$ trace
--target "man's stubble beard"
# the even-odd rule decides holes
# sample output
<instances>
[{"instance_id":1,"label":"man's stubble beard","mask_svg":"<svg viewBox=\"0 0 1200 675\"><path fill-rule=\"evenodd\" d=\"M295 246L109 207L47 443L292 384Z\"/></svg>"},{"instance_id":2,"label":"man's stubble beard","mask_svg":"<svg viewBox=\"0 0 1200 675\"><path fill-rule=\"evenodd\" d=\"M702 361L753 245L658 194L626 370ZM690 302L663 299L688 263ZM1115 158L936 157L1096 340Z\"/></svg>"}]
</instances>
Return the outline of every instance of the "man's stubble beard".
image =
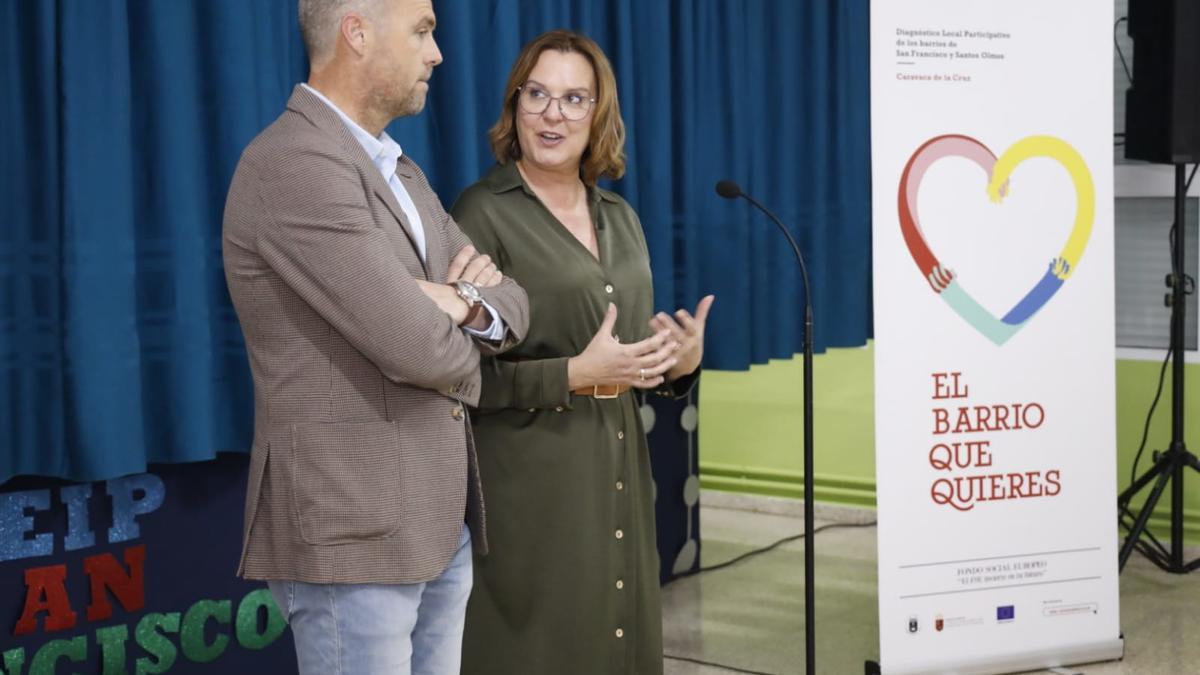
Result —
<instances>
[{"instance_id":1,"label":"man's stubble beard","mask_svg":"<svg viewBox=\"0 0 1200 675\"><path fill-rule=\"evenodd\" d=\"M412 116L420 113L425 106L428 88L428 82L423 90L416 81L407 91L402 91L396 83L398 79L386 73L377 73L377 80L381 85L375 88L372 98L372 107L386 116L387 122L402 117Z\"/></svg>"},{"instance_id":2,"label":"man's stubble beard","mask_svg":"<svg viewBox=\"0 0 1200 675\"><path fill-rule=\"evenodd\" d=\"M414 116L422 112L426 104L427 95L423 92L419 92L420 87L414 86L407 96L400 103L397 110L396 117Z\"/></svg>"}]
</instances>

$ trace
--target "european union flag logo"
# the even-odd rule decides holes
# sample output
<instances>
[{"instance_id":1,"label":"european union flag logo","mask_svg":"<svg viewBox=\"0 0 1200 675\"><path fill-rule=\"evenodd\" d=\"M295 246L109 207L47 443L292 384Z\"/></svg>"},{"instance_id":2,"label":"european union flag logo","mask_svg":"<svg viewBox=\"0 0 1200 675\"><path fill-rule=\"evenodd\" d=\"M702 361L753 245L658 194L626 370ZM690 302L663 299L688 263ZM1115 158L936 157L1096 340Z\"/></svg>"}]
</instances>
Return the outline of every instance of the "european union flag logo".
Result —
<instances>
[{"instance_id":1,"label":"european union flag logo","mask_svg":"<svg viewBox=\"0 0 1200 675\"><path fill-rule=\"evenodd\" d=\"M1011 605L1006 606L998 606L996 612L996 617L998 622L1014 621L1015 617L1015 607Z\"/></svg>"}]
</instances>

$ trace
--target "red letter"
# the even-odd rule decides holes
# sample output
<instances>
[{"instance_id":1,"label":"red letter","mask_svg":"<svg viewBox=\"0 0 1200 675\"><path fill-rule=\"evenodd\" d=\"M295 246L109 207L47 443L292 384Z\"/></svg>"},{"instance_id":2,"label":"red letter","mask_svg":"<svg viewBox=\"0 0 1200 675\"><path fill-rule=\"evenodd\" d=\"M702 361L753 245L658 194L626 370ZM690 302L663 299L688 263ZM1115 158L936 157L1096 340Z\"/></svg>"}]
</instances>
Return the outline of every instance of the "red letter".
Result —
<instances>
[{"instance_id":1,"label":"red letter","mask_svg":"<svg viewBox=\"0 0 1200 675\"><path fill-rule=\"evenodd\" d=\"M986 477L989 482L989 489L987 501L1006 499L1003 482L1005 477L1004 474L991 474ZM980 502L985 500L981 497Z\"/></svg>"},{"instance_id":2,"label":"red letter","mask_svg":"<svg viewBox=\"0 0 1200 675\"><path fill-rule=\"evenodd\" d=\"M933 434L938 435L946 433L950 427L948 420L948 411L943 408L933 408L934 418L934 429Z\"/></svg>"},{"instance_id":3,"label":"red letter","mask_svg":"<svg viewBox=\"0 0 1200 675\"><path fill-rule=\"evenodd\" d=\"M959 407L957 421L954 428L954 433L964 433L964 427L966 433L971 433L979 430L978 429L972 428L971 419L969 415L969 408L965 407Z\"/></svg>"},{"instance_id":4,"label":"red letter","mask_svg":"<svg viewBox=\"0 0 1200 675\"><path fill-rule=\"evenodd\" d=\"M1061 490L1060 475L1060 470L1051 470L1046 473L1047 488L1045 494L1048 496L1055 496L1059 494Z\"/></svg>"},{"instance_id":5,"label":"red letter","mask_svg":"<svg viewBox=\"0 0 1200 675\"><path fill-rule=\"evenodd\" d=\"M931 450L929 456L930 465L937 470L944 470L949 471L953 469L951 464L953 457L951 449L946 444L936 444Z\"/></svg>"},{"instance_id":6,"label":"red letter","mask_svg":"<svg viewBox=\"0 0 1200 675\"><path fill-rule=\"evenodd\" d=\"M145 557L145 544L125 549L123 557L130 570L127 575L112 554L106 553L88 557L84 561L84 569L90 579L91 591L91 603L87 609L87 620L94 621L107 619L112 616L113 610L105 590L110 589L125 611L131 612L144 608L144 594L143 565Z\"/></svg>"},{"instance_id":7,"label":"red letter","mask_svg":"<svg viewBox=\"0 0 1200 675\"><path fill-rule=\"evenodd\" d=\"M952 398L964 398L968 397L969 389L966 385L963 385L960 390L959 383L961 372L953 372L951 374L953 381L953 388L954 392Z\"/></svg>"},{"instance_id":8,"label":"red letter","mask_svg":"<svg viewBox=\"0 0 1200 675\"><path fill-rule=\"evenodd\" d=\"M930 375L933 377L934 390L934 394L932 397L934 400L950 398L950 394L944 381L947 377L948 373L934 373Z\"/></svg>"},{"instance_id":9,"label":"red letter","mask_svg":"<svg viewBox=\"0 0 1200 675\"><path fill-rule=\"evenodd\" d=\"M1040 404L1034 402L1026 405L1024 412L1022 415L1022 420L1025 426L1030 429L1035 429L1041 426L1044 421L1045 412ZM1036 423L1033 423L1030 418L1030 412L1035 409L1037 410L1037 419Z\"/></svg>"},{"instance_id":10,"label":"red letter","mask_svg":"<svg viewBox=\"0 0 1200 675\"><path fill-rule=\"evenodd\" d=\"M965 443L971 451L971 454L974 456L975 466L980 467L990 467L992 464L992 455L985 449L990 446L990 441L969 441Z\"/></svg>"},{"instance_id":11,"label":"red letter","mask_svg":"<svg viewBox=\"0 0 1200 675\"><path fill-rule=\"evenodd\" d=\"M1043 485L1038 481L1041 477L1041 472L1032 471L1030 472L1024 472L1028 483L1028 489L1026 497L1043 497L1044 491Z\"/></svg>"},{"instance_id":12,"label":"red letter","mask_svg":"<svg viewBox=\"0 0 1200 675\"><path fill-rule=\"evenodd\" d=\"M1025 480L1024 474L1018 473L1011 473L1009 476L1010 487L1009 492L1008 499L1015 499L1029 496L1024 493L1024 487L1023 487Z\"/></svg>"},{"instance_id":13,"label":"red letter","mask_svg":"<svg viewBox=\"0 0 1200 675\"><path fill-rule=\"evenodd\" d=\"M995 419L995 430L1009 430L1008 419L1008 415L1010 411L1008 407L1003 405L994 405Z\"/></svg>"},{"instance_id":14,"label":"red letter","mask_svg":"<svg viewBox=\"0 0 1200 675\"><path fill-rule=\"evenodd\" d=\"M987 406L974 406L976 425L976 431L992 431L996 430L990 426L989 421L991 417L992 408Z\"/></svg>"},{"instance_id":15,"label":"red letter","mask_svg":"<svg viewBox=\"0 0 1200 675\"><path fill-rule=\"evenodd\" d=\"M44 610L48 612L44 622L45 631L50 632L68 629L76 624L76 613L71 609L65 588L66 566L62 564L50 566L26 569L24 577L27 588L27 593L24 610L13 631L14 635L29 634L37 629L37 614Z\"/></svg>"}]
</instances>

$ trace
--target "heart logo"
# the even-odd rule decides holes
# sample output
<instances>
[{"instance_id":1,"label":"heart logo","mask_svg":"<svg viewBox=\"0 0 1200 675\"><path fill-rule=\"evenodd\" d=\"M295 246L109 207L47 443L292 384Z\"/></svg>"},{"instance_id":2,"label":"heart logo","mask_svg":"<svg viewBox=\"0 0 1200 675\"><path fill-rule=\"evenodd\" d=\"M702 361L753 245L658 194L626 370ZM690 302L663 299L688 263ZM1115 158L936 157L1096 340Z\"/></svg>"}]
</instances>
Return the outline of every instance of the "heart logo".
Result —
<instances>
[{"instance_id":1,"label":"heart logo","mask_svg":"<svg viewBox=\"0 0 1200 675\"><path fill-rule=\"evenodd\" d=\"M997 345L1001 345L1018 332L1054 295L1075 270L1089 241L1095 214L1095 191L1090 172L1079 153L1065 141L1051 136L1030 136L1017 142L998 158L981 142L965 135L942 135L925 142L910 158L900 179L898 197L901 232L909 251L923 276L934 291L958 314L978 331ZM931 251L920 228L916 204L921 181L928 170L936 161L949 156L963 157L980 166L988 176L987 192L992 202L999 203L1008 193L1010 175L1021 162L1034 157L1046 157L1054 160L1065 168L1073 183L1078 201L1073 228L1061 253L1051 260L1045 273L1025 295L1001 318L997 318L975 300L961 285L954 270L943 264Z\"/></svg>"}]
</instances>

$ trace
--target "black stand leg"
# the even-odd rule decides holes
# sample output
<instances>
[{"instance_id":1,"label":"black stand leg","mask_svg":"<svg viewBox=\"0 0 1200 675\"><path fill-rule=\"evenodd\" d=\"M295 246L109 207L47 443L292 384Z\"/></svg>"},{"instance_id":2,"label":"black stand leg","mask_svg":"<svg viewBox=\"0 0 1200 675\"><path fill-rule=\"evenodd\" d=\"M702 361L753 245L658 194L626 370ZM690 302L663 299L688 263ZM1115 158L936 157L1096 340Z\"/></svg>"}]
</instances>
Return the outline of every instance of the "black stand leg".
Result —
<instances>
[{"instance_id":1,"label":"black stand leg","mask_svg":"<svg viewBox=\"0 0 1200 675\"><path fill-rule=\"evenodd\" d=\"M1184 561L1183 537L1184 525L1184 477L1187 469L1200 471L1200 461L1187 449L1184 438L1184 355L1186 297L1191 291L1185 270L1186 232L1185 207L1186 194L1185 165L1177 164L1174 196L1175 218L1175 235L1172 247L1173 272L1170 276L1171 331L1170 346L1172 365L1172 440L1167 450L1156 458L1155 464L1118 497L1119 524L1128 531L1119 556L1119 569L1123 569L1135 548L1160 568L1171 573L1188 573L1200 567L1200 559L1189 562ZM1171 482L1170 551L1145 529L1164 492L1167 482ZM1135 518L1129 506L1133 498L1151 482L1154 487Z\"/></svg>"}]
</instances>

